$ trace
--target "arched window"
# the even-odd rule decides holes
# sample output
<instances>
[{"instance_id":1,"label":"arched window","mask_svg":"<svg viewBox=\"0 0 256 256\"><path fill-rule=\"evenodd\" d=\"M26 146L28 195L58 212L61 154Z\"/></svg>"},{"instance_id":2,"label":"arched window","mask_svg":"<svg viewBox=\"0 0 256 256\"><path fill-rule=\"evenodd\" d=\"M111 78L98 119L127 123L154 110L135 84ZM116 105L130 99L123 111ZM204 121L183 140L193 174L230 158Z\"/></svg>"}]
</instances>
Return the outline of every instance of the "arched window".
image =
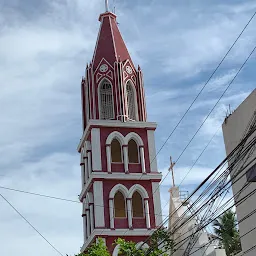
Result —
<instances>
[{"instance_id":1,"label":"arched window","mask_svg":"<svg viewBox=\"0 0 256 256\"><path fill-rule=\"evenodd\" d=\"M100 118L103 119L113 119L114 117L113 99L112 88L111 84L106 80L105 80L101 83L100 87L99 92L100 103L99 101L100 109Z\"/></svg>"},{"instance_id":2,"label":"arched window","mask_svg":"<svg viewBox=\"0 0 256 256\"><path fill-rule=\"evenodd\" d=\"M114 198L114 214L115 218L125 218L126 216L126 208L125 199L123 195L119 190L115 195Z\"/></svg>"},{"instance_id":3,"label":"arched window","mask_svg":"<svg viewBox=\"0 0 256 256\"><path fill-rule=\"evenodd\" d=\"M122 155L121 146L118 140L117 139L113 139L111 143L111 154L112 162L115 163L121 163L122 161Z\"/></svg>"},{"instance_id":4,"label":"arched window","mask_svg":"<svg viewBox=\"0 0 256 256\"><path fill-rule=\"evenodd\" d=\"M144 208L143 205L143 201L141 195L137 191L133 194L132 199L132 207L133 217L144 217L143 208Z\"/></svg>"},{"instance_id":5,"label":"arched window","mask_svg":"<svg viewBox=\"0 0 256 256\"><path fill-rule=\"evenodd\" d=\"M132 139L131 139L128 144L128 153L129 163L139 163L138 151L138 147L136 142Z\"/></svg>"},{"instance_id":6,"label":"arched window","mask_svg":"<svg viewBox=\"0 0 256 256\"><path fill-rule=\"evenodd\" d=\"M136 120L136 111L135 100L135 96L132 84L129 81L126 86L127 105L127 107L128 115L129 119Z\"/></svg>"}]
</instances>

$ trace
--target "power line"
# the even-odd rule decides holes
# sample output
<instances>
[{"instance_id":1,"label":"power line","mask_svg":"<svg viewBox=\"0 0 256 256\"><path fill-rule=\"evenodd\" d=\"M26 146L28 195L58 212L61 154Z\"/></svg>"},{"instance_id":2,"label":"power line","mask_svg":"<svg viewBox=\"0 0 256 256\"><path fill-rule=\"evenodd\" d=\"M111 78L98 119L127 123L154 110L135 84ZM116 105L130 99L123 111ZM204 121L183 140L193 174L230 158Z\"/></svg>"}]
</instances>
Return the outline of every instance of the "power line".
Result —
<instances>
[{"instance_id":1,"label":"power line","mask_svg":"<svg viewBox=\"0 0 256 256\"><path fill-rule=\"evenodd\" d=\"M10 206L27 224L32 228L47 242L59 255L64 256L56 247L49 242L50 241L46 239L45 236L42 235L38 230L39 229L36 229L24 216L11 204L0 192L0 195Z\"/></svg>"},{"instance_id":2,"label":"power line","mask_svg":"<svg viewBox=\"0 0 256 256\"><path fill-rule=\"evenodd\" d=\"M248 132L237 146L216 169L206 178L192 194L186 201L189 200L194 193L208 180L209 180L212 175L223 165L229 160L229 161L233 163L229 166L227 170L228 170L232 167L233 168L237 160L242 161L238 159L234 161L230 161L232 157L233 157L237 150L239 155L240 155L240 159L244 159L243 158L240 153L244 146L243 146L246 142L249 137L255 132L255 129L251 128L250 128ZM243 150L247 153L244 154L248 154L248 153L255 144L254 140L252 138L251 143L250 141L246 147L247 149ZM213 197L212 197L214 200L214 196L218 194L213 194ZM205 205L208 203L206 202L203 204ZM252 120L254 120L254 117L252 117ZM253 122L252 122L252 125L255 123ZM200 197L196 200L198 201ZM224 188L223 186L222 191ZM222 173L221 177L223 175ZM176 212L178 210L177 208ZM168 220L167 218L166 222ZM184 224L183 221L182 224ZM242 147L241 149L239 148ZM214 181L213 184L215 183ZM246 168L245 166L244 168ZM232 178L234 178L233 176ZM230 180L229 182L231 182ZM169 216L170 218L170 215Z\"/></svg>"},{"instance_id":3,"label":"power line","mask_svg":"<svg viewBox=\"0 0 256 256\"><path fill-rule=\"evenodd\" d=\"M12 191L22 193L28 194L30 195L42 197L50 199L65 201L74 203L78 203L81 204L81 202L79 201L67 199L53 196L46 195L32 192L24 191L25 190L20 190L8 187L0 186L0 189L3 189ZM112 207L102 205L98 204L94 204L94 206L101 207L108 209L109 209ZM154 214L154 216L165 216L167 215L158 214ZM115 208L113 206L112 209L117 209L119 208ZM132 212L132 210L129 211ZM147 212L144 213L147 214Z\"/></svg>"},{"instance_id":4,"label":"power line","mask_svg":"<svg viewBox=\"0 0 256 256\"><path fill-rule=\"evenodd\" d=\"M67 199L59 197L51 196L37 193L25 191L24 190L20 190L12 188L1 186L0 185L0 189L3 189L12 191L22 193L28 194L36 196L45 197L43 198L48 198L52 199L65 201L69 202L78 203L80 204L81 202L75 200Z\"/></svg>"},{"instance_id":5,"label":"power line","mask_svg":"<svg viewBox=\"0 0 256 256\"><path fill-rule=\"evenodd\" d=\"M152 161L154 161L157 156L161 151L173 134L177 128L183 120L189 111L203 91L208 84L219 68L226 58L237 42L244 32L255 16L256 14L256 12L254 12L254 13L245 26L236 39L229 49L220 62L211 75L199 92L190 105L181 118L174 128L165 141L158 151L156 155Z\"/></svg>"}]
</instances>

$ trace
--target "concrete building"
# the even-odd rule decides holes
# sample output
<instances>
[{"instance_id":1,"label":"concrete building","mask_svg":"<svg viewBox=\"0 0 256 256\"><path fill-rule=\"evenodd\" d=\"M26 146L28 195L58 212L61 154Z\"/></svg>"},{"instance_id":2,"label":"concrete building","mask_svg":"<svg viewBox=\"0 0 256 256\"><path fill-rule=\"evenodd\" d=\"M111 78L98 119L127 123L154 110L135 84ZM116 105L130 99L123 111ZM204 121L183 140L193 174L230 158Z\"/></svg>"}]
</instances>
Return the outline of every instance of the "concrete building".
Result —
<instances>
[{"instance_id":1,"label":"concrete building","mask_svg":"<svg viewBox=\"0 0 256 256\"><path fill-rule=\"evenodd\" d=\"M182 197L178 187L174 186L169 190L170 194L169 216L169 221L168 230L173 234L172 238L177 246L175 246L175 249L179 249L173 253L172 256L194 255L195 256L226 256L225 250L216 248L216 243L210 243L210 237L206 230L201 230L198 235L198 238L193 246L190 251L185 254L187 248L190 240L194 233L198 224L199 219L196 217L192 218L176 232L172 232L173 228L175 228L175 224L179 223L180 224L185 220L190 218L190 214L186 214L186 216L184 219L184 214L189 207L192 215L192 210L189 204L184 205L184 198Z\"/></svg>"},{"instance_id":2,"label":"concrete building","mask_svg":"<svg viewBox=\"0 0 256 256\"><path fill-rule=\"evenodd\" d=\"M253 192L256 188L256 159L255 161L256 154L255 145L251 153L244 157L243 166L249 165L244 170L239 172L240 179L237 178L237 182L232 181L232 188L236 205L236 209L239 226L243 255L250 256L256 256L256 250L256 196ZM222 127L227 155L237 146L243 137L247 129L248 131L248 125L254 116L256 119L256 88L233 113L225 119ZM231 177L233 178L239 167L231 169ZM256 137L256 132L254 132L248 140L247 142ZM247 196L249 196L244 202L240 204L240 200ZM244 189L240 192L243 187Z\"/></svg>"},{"instance_id":3,"label":"concrete building","mask_svg":"<svg viewBox=\"0 0 256 256\"><path fill-rule=\"evenodd\" d=\"M162 219L159 185L162 175L158 171L157 166L154 134L157 124L147 121L147 115L144 91L143 74L141 69L135 67L120 33L116 20L116 15L108 11L107 0L106 3L106 12L99 16L100 27L95 49L92 60L86 67L86 73L81 83L82 103L83 133L77 150L81 155L81 174L82 186L79 198L83 205L83 213L84 243L81 250L83 252L99 237L103 237L108 248L113 256L117 256L119 248L113 245L114 241L120 237L140 245L160 226Z\"/></svg>"}]
</instances>

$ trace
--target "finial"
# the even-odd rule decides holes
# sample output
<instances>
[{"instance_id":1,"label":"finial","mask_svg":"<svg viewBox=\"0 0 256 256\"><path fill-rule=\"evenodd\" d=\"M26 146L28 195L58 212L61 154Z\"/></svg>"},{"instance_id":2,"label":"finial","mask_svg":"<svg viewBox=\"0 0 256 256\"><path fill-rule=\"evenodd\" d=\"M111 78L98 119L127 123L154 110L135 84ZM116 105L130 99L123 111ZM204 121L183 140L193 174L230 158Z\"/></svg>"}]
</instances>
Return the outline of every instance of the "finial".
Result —
<instances>
[{"instance_id":1,"label":"finial","mask_svg":"<svg viewBox=\"0 0 256 256\"><path fill-rule=\"evenodd\" d=\"M109 10L108 4L108 0L105 0L105 7L107 13Z\"/></svg>"},{"instance_id":2,"label":"finial","mask_svg":"<svg viewBox=\"0 0 256 256\"><path fill-rule=\"evenodd\" d=\"M170 166L168 170L168 171L172 171L172 175L173 187L175 187L174 172L173 168L176 163L172 161L172 157L170 155Z\"/></svg>"}]
</instances>

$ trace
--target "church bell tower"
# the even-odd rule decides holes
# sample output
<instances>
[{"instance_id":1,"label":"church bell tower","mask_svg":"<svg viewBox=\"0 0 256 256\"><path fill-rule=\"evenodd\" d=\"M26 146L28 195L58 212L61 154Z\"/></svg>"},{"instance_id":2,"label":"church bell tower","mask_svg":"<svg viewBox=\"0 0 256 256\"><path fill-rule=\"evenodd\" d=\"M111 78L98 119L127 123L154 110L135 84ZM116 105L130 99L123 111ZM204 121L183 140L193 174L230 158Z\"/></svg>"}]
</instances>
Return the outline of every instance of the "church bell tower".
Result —
<instances>
[{"instance_id":1,"label":"church bell tower","mask_svg":"<svg viewBox=\"0 0 256 256\"><path fill-rule=\"evenodd\" d=\"M84 243L81 249L82 252L100 237L103 238L109 250L113 256L118 256L118 248L113 245L114 241L120 237L139 244L152 234L162 221L159 185L162 177L157 168L154 133L157 123L147 122L147 117L142 70L135 67L117 26L116 15L110 12L106 5L106 12L99 16L100 28L93 57L91 63L87 65L85 77L81 81L82 103L83 133L77 149L81 155L81 172L82 188L79 198L83 205L82 211L84 234Z\"/></svg>"}]
</instances>

